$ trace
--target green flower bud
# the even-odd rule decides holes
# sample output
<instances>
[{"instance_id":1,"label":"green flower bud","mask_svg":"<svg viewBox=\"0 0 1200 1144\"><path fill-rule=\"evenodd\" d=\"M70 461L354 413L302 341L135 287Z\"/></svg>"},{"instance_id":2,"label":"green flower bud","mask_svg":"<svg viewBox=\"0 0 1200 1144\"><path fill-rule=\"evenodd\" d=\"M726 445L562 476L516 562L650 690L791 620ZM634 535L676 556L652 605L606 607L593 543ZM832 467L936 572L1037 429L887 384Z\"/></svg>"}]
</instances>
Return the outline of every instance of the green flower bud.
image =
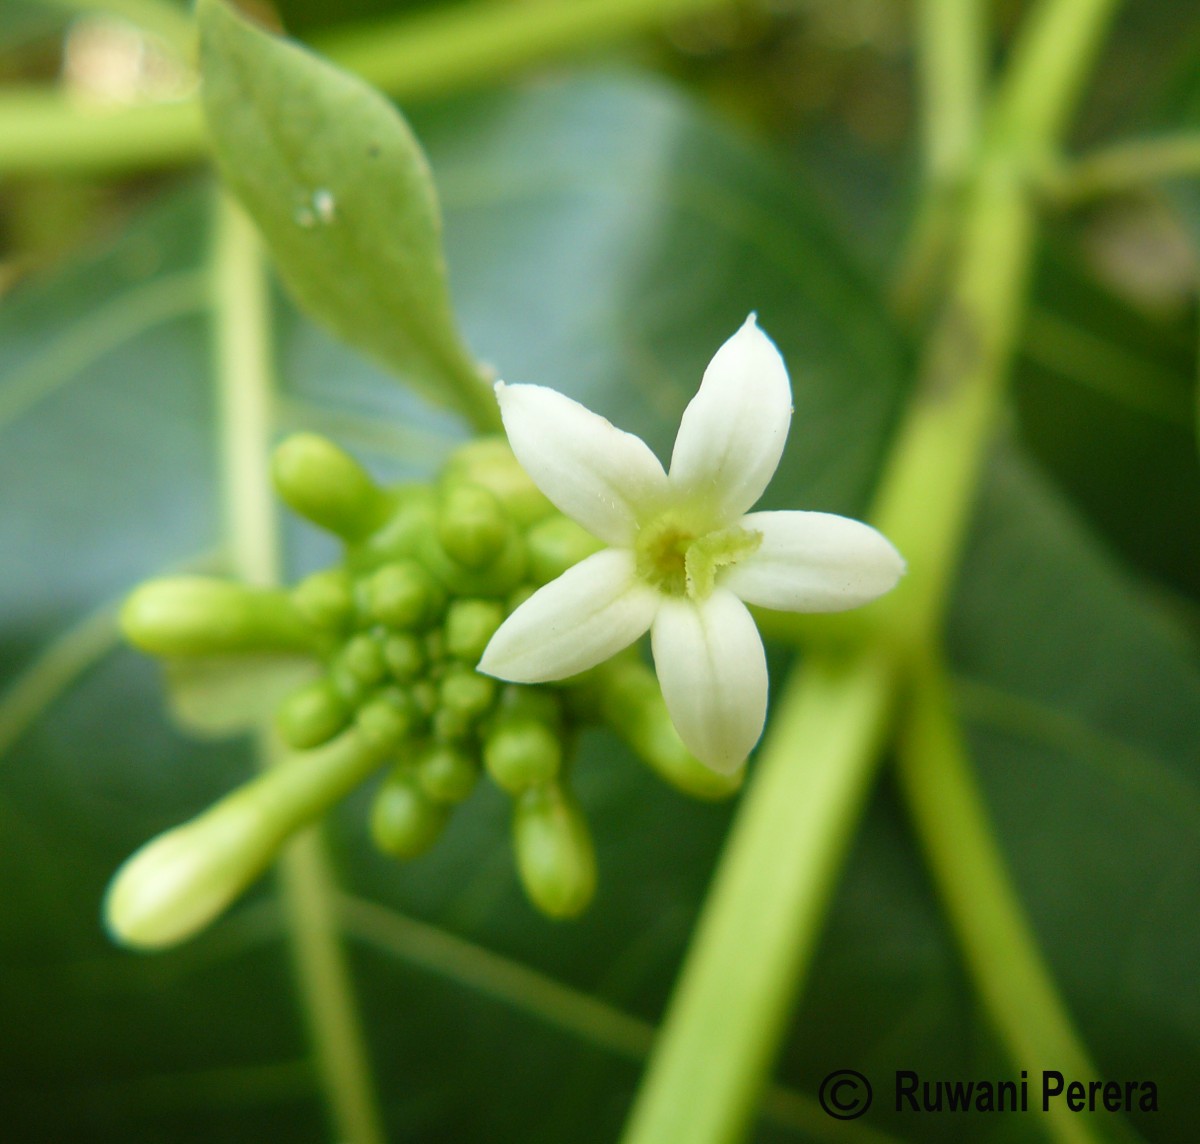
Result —
<instances>
[{"instance_id":1,"label":"green flower bud","mask_svg":"<svg viewBox=\"0 0 1200 1144\"><path fill-rule=\"evenodd\" d=\"M279 589L249 587L239 583L199 577L181 577L151 581L134 590L121 609L120 625L127 639L141 650L160 656L194 656L281 651L314 651L319 641L289 596Z\"/></svg>"},{"instance_id":2,"label":"green flower bud","mask_svg":"<svg viewBox=\"0 0 1200 1144\"><path fill-rule=\"evenodd\" d=\"M503 621L505 615L503 607L499 602L491 600L460 599L452 602L447 610L444 626L446 651L451 655L473 664L478 662L492 636Z\"/></svg>"},{"instance_id":3,"label":"green flower bud","mask_svg":"<svg viewBox=\"0 0 1200 1144\"><path fill-rule=\"evenodd\" d=\"M148 842L122 865L109 885L104 908L106 924L115 941L145 950L175 945L203 929L260 875L289 836L339 801L381 764L384 754L353 732L347 732L323 748L290 757L223 799L195 819Z\"/></svg>"},{"instance_id":4,"label":"green flower bud","mask_svg":"<svg viewBox=\"0 0 1200 1144\"><path fill-rule=\"evenodd\" d=\"M416 765L416 774L420 787L429 798L438 803L451 804L463 802L472 792L479 776L479 765L465 752L445 744L432 744L421 753Z\"/></svg>"},{"instance_id":5,"label":"green flower bud","mask_svg":"<svg viewBox=\"0 0 1200 1144\"><path fill-rule=\"evenodd\" d=\"M338 656L338 664L363 684L369 686L381 682L388 671L382 640L371 634L361 633L348 640Z\"/></svg>"},{"instance_id":6,"label":"green flower bud","mask_svg":"<svg viewBox=\"0 0 1200 1144\"><path fill-rule=\"evenodd\" d=\"M481 675L469 667L454 665L446 672L439 684L439 694L441 706L457 712L472 720L477 719L491 707L496 695L497 684L493 678Z\"/></svg>"},{"instance_id":7,"label":"green flower bud","mask_svg":"<svg viewBox=\"0 0 1200 1144\"><path fill-rule=\"evenodd\" d=\"M460 743L468 738L473 730L474 720L468 713L449 707L438 707L432 714L431 726L434 738L438 743L449 744Z\"/></svg>"},{"instance_id":8,"label":"green flower bud","mask_svg":"<svg viewBox=\"0 0 1200 1144\"><path fill-rule=\"evenodd\" d=\"M532 527L525 535L529 556L529 570L531 578L540 585L554 580L580 561L602 549L603 543L566 516L554 514Z\"/></svg>"},{"instance_id":9,"label":"green flower bud","mask_svg":"<svg viewBox=\"0 0 1200 1144\"><path fill-rule=\"evenodd\" d=\"M357 572L369 571L382 565L414 556L434 533L436 520L436 494L429 485L413 483L399 486L389 490L391 505L389 514L380 526L360 543L347 547L347 562Z\"/></svg>"},{"instance_id":10,"label":"green flower bud","mask_svg":"<svg viewBox=\"0 0 1200 1144\"><path fill-rule=\"evenodd\" d=\"M371 833L376 846L383 852L400 859L411 859L427 851L438 838L448 818L447 808L435 802L424 792L414 776L407 769L397 769L388 776L376 794L371 813Z\"/></svg>"},{"instance_id":11,"label":"green flower bud","mask_svg":"<svg viewBox=\"0 0 1200 1144\"><path fill-rule=\"evenodd\" d=\"M519 796L514 805L513 837L518 870L527 895L540 911L553 918L570 918L582 913L593 897L596 885L596 868L593 844L582 812L571 795L556 783L529 790Z\"/></svg>"},{"instance_id":12,"label":"green flower bud","mask_svg":"<svg viewBox=\"0 0 1200 1144\"><path fill-rule=\"evenodd\" d=\"M488 732L483 749L484 764L496 784L511 794L518 794L533 786L546 783L558 774L562 763L562 750L558 735L543 723L534 719L520 716L508 716L497 720Z\"/></svg>"},{"instance_id":13,"label":"green flower bud","mask_svg":"<svg viewBox=\"0 0 1200 1144\"><path fill-rule=\"evenodd\" d=\"M277 490L285 502L300 515L349 542L361 540L379 527L391 512L391 503L386 493L375 485L363 468L352 458L331 442L313 434L303 433L290 437L276 449L272 461L272 473Z\"/></svg>"},{"instance_id":14,"label":"green flower bud","mask_svg":"<svg viewBox=\"0 0 1200 1144\"><path fill-rule=\"evenodd\" d=\"M288 745L298 749L306 749L325 743L342 730L350 720L351 711L344 698L329 679L320 679L309 684L292 694L281 706L276 716L276 726L281 736Z\"/></svg>"},{"instance_id":15,"label":"green flower bud","mask_svg":"<svg viewBox=\"0 0 1200 1144\"><path fill-rule=\"evenodd\" d=\"M394 749L411 733L415 726L418 714L411 698L398 688L390 687L381 690L359 709L355 720L357 728L364 739L374 747L385 749Z\"/></svg>"},{"instance_id":16,"label":"green flower bud","mask_svg":"<svg viewBox=\"0 0 1200 1144\"><path fill-rule=\"evenodd\" d=\"M329 569L314 574L299 583L292 591L292 599L297 609L308 623L315 627L337 632L344 630L353 620L355 607L353 581L344 569Z\"/></svg>"},{"instance_id":17,"label":"green flower bud","mask_svg":"<svg viewBox=\"0 0 1200 1144\"><path fill-rule=\"evenodd\" d=\"M436 685L428 679L416 681L409 689L411 697L417 711L421 716L428 717L432 716L438 705L438 695Z\"/></svg>"},{"instance_id":18,"label":"green flower bud","mask_svg":"<svg viewBox=\"0 0 1200 1144\"><path fill-rule=\"evenodd\" d=\"M452 557L442 546L436 535L430 535L422 539L418 554L419 559L453 595L498 599L507 595L526 577L528 558L524 541L515 529L510 529L503 547L492 562L479 569L469 568Z\"/></svg>"},{"instance_id":19,"label":"green flower bud","mask_svg":"<svg viewBox=\"0 0 1200 1144\"><path fill-rule=\"evenodd\" d=\"M492 564L505 547L514 529L495 496L485 489L474 484L453 482L444 486L441 493L437 531L439 543L451 559L466 568L478 570Z\"/></svg>"},{"instance_id":20,"label":"green flower bud","mask_svg":"<svg viewBox=\"0 0 1200 1144\"><path fill-rule=\"evenodd\" d=\"M392 676L401 683L410 683L418 677L425 665L425 655L422 641L410 633L400 633L388 637L383 646L384 659Z\"/></svg>"},{"instance_id":21,"label":"green flower bud","mask_svg":"<svg viewBox=\"0 0 1200 1144\"><path fill-rule=\"evenodd\" d=\"M366 606L371 618L391 628L408 629L420 627L435 618L444 603L444 594L427 571L415 560L407 559L382 566L367 580L365 588Z\"/></svg>"},{"instance_id":22,"label":"green flower bud","mask_svg":"<svg viewBox=\"0 0 1200 1144\"><path fill-rule=\"evenodd\" d=\"M553 507L521 467L504 437L476 439L458 448L448 461L443 473L443 480L470 482L487 489L494 494L510 518L520 527L526 527L553 511Z\"/></svg>"},{"instance_id":23,"label":"green flower bud","mask_svg":"<svg viewBox=\"0 0 1200 1144\"><path fill-rule=\"evenodd\" d=\"M699 762L684 746L670 718L654 673L639 660L619 658L610 662L597 675L595 685L599 691L600 715L660 777L686 794L708 800L724 799L736 792L742 784L745 767L731 775L719 773Z\"/></svg>"}]
</instances>

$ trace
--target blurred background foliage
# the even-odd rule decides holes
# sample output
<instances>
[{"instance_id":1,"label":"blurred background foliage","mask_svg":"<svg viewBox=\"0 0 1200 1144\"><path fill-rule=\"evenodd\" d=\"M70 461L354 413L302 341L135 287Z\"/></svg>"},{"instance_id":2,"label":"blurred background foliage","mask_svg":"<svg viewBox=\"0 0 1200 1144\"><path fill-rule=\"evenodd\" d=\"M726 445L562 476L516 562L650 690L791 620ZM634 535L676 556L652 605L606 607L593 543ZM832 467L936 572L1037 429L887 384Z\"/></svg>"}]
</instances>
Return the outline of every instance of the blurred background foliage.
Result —
<instances>
[{"instance_id":1,"label":"blurred background foliage","mask_svg":"<svg viewBox=\"0 0 1200 1144\"><path fill-rule=\"evenodd\" d=\"M192 945L149 958L114 950L99 929L98 904L110 871L146 837L193 814L251 772L246 744L191 741L170 727L154 666L115 643L112 606L138 579L178 567L223 567L208 324L211 177L201 163L118 173L18 172L0 182L0 989L0 1099L6 1140L318 1141L329 1138L270 883ZM783 349L795 379L797 417L772 503L862 513L913 371L914 332L889 314L889 285L901 260L918 184L912 5L898 0L777 0L731 6L406 109L431 156L444 204L452 286L470 345L511 379L554 384L643 436L662 454L707 358L752 307ZM1072 207L1051 203L1013 393L1011 426L990 470L948 631L960 708L1005 852L1068 1004L1104 1076L1158 1080L1162 1113L1131 1119L1146 1140L1186 1142L1200 1121L1200 764L1200 492L1194 424L1200 190L1180 180ZM700 902L731 811L689 802L658 784L613 740L597 734L583 743L576 782L598 843L602 891L582 922L552 925L525 904L512 871L503 799L480 792L433 854L401 869L365 845L363 798L338 812L329 829L339 908L383 1111L393 1140L598 1141L615 1139ZM913 1068L944 1077L1012 1075L968 983L889 779L884 779L857 840L801 1007L755 1140L1039 1140L1030 1118L906 1119L875 1111L857 1127L823 1120L806 1098L832 1068ZM326 431L390 479L428 474L464 431L323 334L278 296L279 427ZM173 98L189 85L183 65L140 27L172 35L186 12L147 0L6 0L0 7L0 83L14 91L48 83L122 99L120 61L140 60L136 90ZM1075 132L1075 146L1200 126L1200 14L1193 3L1125 4ZM272 18L304 39L438 5L282 0ZM309 531L288 527L292 570L301 573L330 557ZM997 63L1026 4L1001 0L990 7Z\"/></svg>"}]
</instances>

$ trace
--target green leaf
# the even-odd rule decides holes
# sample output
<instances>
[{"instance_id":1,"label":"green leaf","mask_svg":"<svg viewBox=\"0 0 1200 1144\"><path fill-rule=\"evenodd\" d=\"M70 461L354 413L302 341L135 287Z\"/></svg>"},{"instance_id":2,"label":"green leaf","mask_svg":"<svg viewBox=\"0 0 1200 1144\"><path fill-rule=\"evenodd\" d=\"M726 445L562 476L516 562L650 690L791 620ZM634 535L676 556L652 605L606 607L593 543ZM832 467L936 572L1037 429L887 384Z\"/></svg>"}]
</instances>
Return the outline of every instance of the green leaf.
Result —
<instances>
[{"instance_id":1,"label":"green leaf","mask_svg":"<svg viewBox=\"0 0 1200 1144\"><path fill-rule=\"evenodd\" d=\"M197 6L204 107L221 173L256 221L284 280L309 312L345 340L384 363L433 400L456 410L479 428L499 426L493 398L458 334L450 299L440 235L441 225L436 195L423 151L403 119L384 97L360 81L296 46L272 37L235 15L222 0L204 0Z\"/></svg>"}]
</instances>

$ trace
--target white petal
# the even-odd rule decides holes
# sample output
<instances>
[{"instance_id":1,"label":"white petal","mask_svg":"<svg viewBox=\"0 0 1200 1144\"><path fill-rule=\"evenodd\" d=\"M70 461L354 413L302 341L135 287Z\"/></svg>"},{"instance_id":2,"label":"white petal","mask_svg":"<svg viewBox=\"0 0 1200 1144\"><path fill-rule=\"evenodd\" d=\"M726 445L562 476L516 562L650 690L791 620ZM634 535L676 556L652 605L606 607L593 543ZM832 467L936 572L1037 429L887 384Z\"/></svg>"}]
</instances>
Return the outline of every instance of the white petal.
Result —
<instances>
[{"instance_id":1,"label":"white petal","mask_svg":"<svg viewBox=\"0 0 1200 1144\"><path fill-rule=\"evenodd\" d=\"M621 651L649 629L661 598L659 593L636 578L633 553L623 549L607 549L586 558L535 593L505 620L486 648L477 670L509 681L529 683L563 679L589 669Z\"/></svg>"},{"instance_id":2,"label":"white petal","mask_svg":"<svg viewBox=\"0 0 1200 1144\"><path fill-rule=\"evenodd\" d=\"M652 646L657 675L670 716L685 745L701 762L724 774L737 770L760 737L766 716L768 681L764 649L754 621L743 604L732 593L719 588L699 604L685 598L664 598L652 625Z\"/></svg>"},{"instance_id":3,"label":"white petal","mask_svg":"<svg viewBox=\"0 0 1200 1144\"><path fill-rule=\"evenodd\" d=\"M905 570L905 561L885 537L867 524L833 514L795 511L748 513L738 525L762 533L762 545L751 555L729 568L719 579L719 584L749 603L772 609L799 612L833 612L857 607L893 589Z\"/></svg>"},{"instance_id":4,"label":"white petal","mask_svg":"<svg viewBox=\"0 0 1200 1144\"><path fill-rule=\"evenodd\" d=\"M616 428L609 421L553 389L534 385L506 385L499 381L495 388L510 446L531 479L554 505L594 535L610 544L627 545L632 541L640 513L650 513L661 503L668 483L660 461L640 438Z\"/></svg>"},{"instance_id":5,"label":"white petal","mask_svg":"<svg viewBox=\"0 0 1200 1144\"><path fill-rule=\"evenodd\" d=\"M786 440L792 412L790 386L784 362L772 341L758 328L753 313L739 331L723 344L707 367L699 390L684 412L671 459L670 480L680 495L706 498L714 505L714 525L726 523L745 512L761 497L778 465Z\"/></svg>"}]
</instances>

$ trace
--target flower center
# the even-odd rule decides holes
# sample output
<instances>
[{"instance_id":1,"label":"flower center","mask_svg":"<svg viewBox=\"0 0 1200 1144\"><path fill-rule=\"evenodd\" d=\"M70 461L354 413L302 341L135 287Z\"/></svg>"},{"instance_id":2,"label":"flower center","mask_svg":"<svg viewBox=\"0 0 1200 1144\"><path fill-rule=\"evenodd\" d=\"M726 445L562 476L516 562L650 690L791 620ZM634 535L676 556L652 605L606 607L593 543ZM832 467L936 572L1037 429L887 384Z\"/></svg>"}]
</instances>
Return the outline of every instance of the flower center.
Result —
<instances>
[{"instance_id":1,"label":"flower center","mask_svg":"<svg viewBox=\"0 0 1200 1144\"><path fill-rule=\"evenodd\" d=\"M720 568L734 564L757 550L762 541L762 533L735 526L699 534L672 518L665 518L642 527L635 543L636 571L641 578L665 594L703 600L711 594Z\"/></svg>"}]
</instances>

